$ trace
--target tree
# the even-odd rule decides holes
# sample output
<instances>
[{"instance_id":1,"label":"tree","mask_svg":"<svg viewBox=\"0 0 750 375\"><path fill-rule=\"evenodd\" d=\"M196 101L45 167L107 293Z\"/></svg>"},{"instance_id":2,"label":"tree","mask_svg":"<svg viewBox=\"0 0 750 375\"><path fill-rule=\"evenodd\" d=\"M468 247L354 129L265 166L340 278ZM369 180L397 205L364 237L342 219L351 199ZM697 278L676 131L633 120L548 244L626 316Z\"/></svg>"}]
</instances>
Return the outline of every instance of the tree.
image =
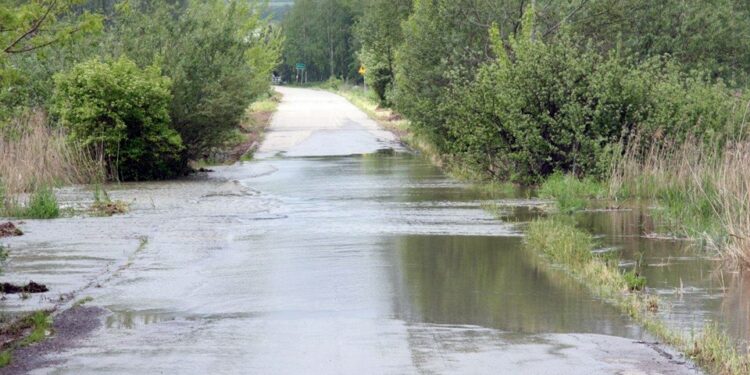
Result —
<instances>
[{"instance_id":1,"label":"tree","mask_svg":"<svg viewBox=\"0 0 750 375\"><path fill-rule=\"evenodd\" d=\"M85 2L84 0L60 0L54 1L34 0L25 2L20 5L12 5L17 2L5 0L0 3L0 47L3 53L0 59L6 59L8 54L26 53L63 41L68 40L80 33L101 28L102 17L88 13L77 15L73 14L73 8Z\"/></svg>"},{"instance_id":2,"label":"tree","mask_svg":"<svg viewBox=\"0 0 750 375\"><path fill-rule=\"evenodd\" d=\"M355 34L361 45L358 55L359 59L366 68L365 78L377 94L382 105L389 105L387 93L391 91L395 75L395 55L396 51L403 41L403 36L401 24L411 13L411 0L371 0L366 3L364 13L355 26Z\"/></svg>"},{"instance_id":3,"label":"tree","mask_svg":"<svg viewBox=\"0 0 750 375\"><path fill-rule=\"evenodd\" d=\"M736 81L740 84L747 83L750 64L750 3L743 0L713 0L699 1L667 0L655 2L648 0L602 0L589 2L580 11L570 18L571 31L595 42L603 52L620 48L619 54L635 56L642 61L654 56L668 54L689 69L705 69L714 76Z\"/></svg>"},{"instance_id":4,"label":"tree","mask_svg":"<svg viewBox=\"0 0 750 375\"><path fill-rule=\"evenodd\" d=\"M76 7L85 2L84 0L60 0L52 1L36 0L21 2L6 0L0 0L0 121L7 117L12 108L21 104L26 98L23 88L17 87L24 84L28 75L19 70L19 60L26 56L31 55L53 45L73 41L90 32L100 30L102 26L102 17L88 12L75 12Z\"/></svg>"},{"instance_id":5,"label":"tree","mask_svg":"<svg viewBox=\"0 0 750 375\"><path fill-rule=\"evenodd\" d=\"M131 56L141 67L157 63L173 83L170 111L173 127L179 132L186 147L186 157L192 159L199 158L224 141L239 124L251 102L269 89L271 72L278 64L283 39L278 31L262 18L263 8L256 3L238 0L178 1L171 3L134 0L118 19L111 44L116 54Z\"/></svg>"}]
</instances>

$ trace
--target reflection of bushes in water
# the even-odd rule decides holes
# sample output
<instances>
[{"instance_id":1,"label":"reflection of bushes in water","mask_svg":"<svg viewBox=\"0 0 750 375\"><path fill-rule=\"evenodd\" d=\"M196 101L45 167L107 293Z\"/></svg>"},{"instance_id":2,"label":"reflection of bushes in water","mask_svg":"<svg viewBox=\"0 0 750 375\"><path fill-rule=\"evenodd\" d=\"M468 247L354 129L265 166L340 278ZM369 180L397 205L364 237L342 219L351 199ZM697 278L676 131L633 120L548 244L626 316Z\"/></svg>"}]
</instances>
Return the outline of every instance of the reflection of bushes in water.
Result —
<instances>
[{"instance_id":1,"label":"reflection of bushes in water","mask_svg":"<svg viewBox=\"0 0 750 375\"><path fill-rule=\"evenodd\" d=\"M460 323L475 322L505 330L534 333L567 331L627 334L624 330L619 331L601 317L613 313L608 306L593 302L586 291L581 289L578 284L564 273L550 268L533 253L522 248L520 238L484 237L409 236L399 240L398 245L406 288L413 304L424 320L439 323Z\"/></svg>"},{"instance_id":2,"label":"reflection of bushes in water","mask_svg":"<svg viewBox=\"0 0 750 375\"><path fill-rule=\"evenodd\" d=\"M732 336L745 340L745 345L750 345L750 300L747 296L748 291L750 291L750 278L742 274L734 274L730 275L722 276L722 281L726 290L721 306L721 313L725 316L721 320L725 325L727 330L732 333Z\"/></svg>"}]
</instances>

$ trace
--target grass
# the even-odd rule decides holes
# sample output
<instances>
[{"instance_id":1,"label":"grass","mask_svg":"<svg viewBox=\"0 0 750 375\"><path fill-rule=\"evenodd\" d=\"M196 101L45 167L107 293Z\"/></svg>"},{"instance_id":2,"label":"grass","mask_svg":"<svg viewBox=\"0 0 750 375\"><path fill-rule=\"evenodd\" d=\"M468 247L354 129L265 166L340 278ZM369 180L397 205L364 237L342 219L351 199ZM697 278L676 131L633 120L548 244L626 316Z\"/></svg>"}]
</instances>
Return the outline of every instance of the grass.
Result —
<instances>
[{"instance_id":1,"label":"grass","mask_svg":"<svg viewBox=\"0 0 750 375\"><path fill-rule=\"evenodd\" d=\"M100 184L96 184L94 191L94 201L91 207L91 211L96 215L103 216L112 216L116 214L121 214L126 213L129 209L128 203L119 200L113 201L110 198L107 192L102 188Z\"/></svg>"},{"instance_id":2,"label":"grass","mask_svg":"<svg viewBox=\"0 0 750 375\"><path fill-rule=\"evenodd\" d=\"M524 246L531 250L541 252L551 263L561 266L571 275L589 288L592 292L618 307L650 332L684 353L713 374L750 374L750 356L737 350L730 338L718 326L707 326L698 337L688 337L666 326L656 314L661 303L657 296L645 293L646 280L634 271L621 272L615 258L593 255L596 244L591 235L577 228L571 218L566 216L555 216L534 221L529 226Z\"/></svg>"},{"instance_id":3,"label":"grass","mask_svg":"<svg viewBox=\"0 0 750 375\"><path fill-rule=\"evenodd\" d=\"M615 199L633 198L652 200L659 205L653 214L666 223L673 234L704 240L718 250L729 265L739 268L750 268L750 167L750 141L739 140L720 145L709 145L698 139L689 139L683 142L652 147L644 153L632 146L613 165L609 185L609 195Z\"/></svg>"},{"instance_id":4,"label":"grass","mask_svg":"<svg viewBox=\"0 0 750 375\"><path fill-rule=\"evenodd\" d=\"M0 352L0 368L6 367L7 366L11 363L12 359L12 353L9 349L4 351Z\"/></svg>"},{"instance_id":5,"label":"grass","mask_svg":"<svg viewBox=\"0 0 750 375\"><path fill-rule=\"evenodd\" d=\"M32 192L48 187L64 184L84 184L100 181L104 175L103 163L92 158L88 151L68 141L62 129L53 127L48 124L47 115L43 111L35 110L19 116L6 125L0 128L0 184L4 201L15 195Z\"/></svg>"},{"instance_id":6,"label":"grass","mask_svg":"<svg viewBox=\"0 0 750 375\"><path fill-rule=\"evenodd\" d=\"M57 199L52 188L48 187L41 187L32 193L27 200L26 204L22 204L15 200L6 199L0 208L0 216L28 219L52 219L60 217L61 210Z\"/></svg>"},{"instance_id":7,"label":"grass","mask_svg":"<svg viewBox=\"0 0 750 375\"><path fill-rule=\"evenodd\" d=\"M13 352L20 347L32 345L46 339L50 334L52 330L52 319L50 311L36 311L36 312L11 322L3 328L3 335L12 338L12 341L5 343L0 352L0 368L7 366L11 363L13 356Z\"/></svg>"},{"instance_id":8,"label":"grass","mask_svg":"<svg viewBox=\"0 0 750 375\"><path fill-rule=\"evenodd\" d=\"M43 341L48 335L51 330L52 319L49 313L45 311L37 311L28 318L31 327L31 331L21 342L22 347Z\"/></svg>"},{"instance_id":9,"label":"grass","mask_svg":"<svg viewBox=\"0 0 750 375\"><path fill-rule=\"evenodd\" d=\"M586 208L590 200L603 198L607 196L607 191L604 185L590 178L580 179L572 175L565 175L560 173L556 173L549 177L539 188L538 193L540 198L554 199L558 210L563 213L572 213Z\"/></svg>"}]
</instances>

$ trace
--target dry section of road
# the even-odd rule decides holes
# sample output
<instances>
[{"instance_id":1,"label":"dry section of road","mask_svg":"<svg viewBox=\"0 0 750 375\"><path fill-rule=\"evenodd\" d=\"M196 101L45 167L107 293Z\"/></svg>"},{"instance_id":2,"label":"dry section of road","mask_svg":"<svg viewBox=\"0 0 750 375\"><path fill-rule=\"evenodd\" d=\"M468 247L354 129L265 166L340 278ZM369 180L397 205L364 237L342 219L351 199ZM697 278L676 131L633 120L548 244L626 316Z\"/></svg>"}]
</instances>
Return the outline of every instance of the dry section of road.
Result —
<instances>
[{"instance_id":1,"label":"dry section of road","mask_svg":"<svg viewBox=\"0 0 750 375\"><path fill-rule=\"evenodd\" d=\"M74 299L93 298L87 305L102 308L101 325L85 338L78 338L18 368L36 373L102 374L230 374L243 373L276 374L685 374L696 373L675 354L665 353L663 348L638 342L645 337L642 330L559 272L545 270L536 257L523 251L516 221L528 220L534 201L516 198L507 213L508 222L498 221L482 210L483 197L468 186L452 180L428 162L404 151L395 139L342 98L323 91L278 88L285 95L257 160L217 170L214 174L182 181L124 185L110 190L113 197L134 202L129 214L108 218L70 218L51 221L27 221L24 237L11 239L11 257L4 279L20 282L31 279L47 285L52 291L25 301L12 297L0 302L6 311L20 311L49 306L60 295L74 294ZM91 194L70 188L61 197L70 205L85 205ZM382 149L395 149L397 153L377 153Z\"/></svg>"}]
</instances>

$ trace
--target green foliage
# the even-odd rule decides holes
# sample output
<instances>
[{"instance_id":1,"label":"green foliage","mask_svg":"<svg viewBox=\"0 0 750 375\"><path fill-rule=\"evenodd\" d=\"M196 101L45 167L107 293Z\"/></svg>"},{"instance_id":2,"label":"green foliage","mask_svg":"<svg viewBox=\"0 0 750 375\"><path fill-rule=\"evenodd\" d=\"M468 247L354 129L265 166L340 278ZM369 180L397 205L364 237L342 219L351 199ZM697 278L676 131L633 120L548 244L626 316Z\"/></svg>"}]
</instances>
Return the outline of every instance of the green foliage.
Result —
<instances>
[{"instance_id":1,"label":"green foliage","mask_svg":"<svg viewBox=\"0 0 750 375\"><path fill-rule=\"evenodd\" d=\"M44 187L34 192L31 196L22 216L26 218L35 219L53 219L60 216L60 208L56 197L52 189L47 187Z\"/></svg>"},{"instance_id":2,"label":"green foliage","mask_svg":"<svg viewBox=\"0 0 750 375\"><path fill-rule=\"evenodd\" d=\"M646 278L638 274L635 270L633 270L623 273L623 278L626 283L629 290L632 291L641 291L645 289L646 283Z\"/></svg>"},{"instance_id":3,"label":"green foliage","mask_svg":"<svg viewBox=\"0 0 750 375\"><path fill-rule=\"evenodd\" d=\"M412 0L373 0L366 2L363 14L355 26L355 35L362 47L357 54L360 61L366 68L365 79L376 93L381 105L390 105L389 96L392 90L395 77L395 54L403 40L401 24L411 13Z\"/></svg>"},{"instance_id":4,"label":"green foliage","mask_svg":"<svg viewBox=\"0 0 750 375\"><path fill-rule=\"evenodd\" d=\"M321 88L335 91L340 89L339 88L343 85L343 80L333 77L331 77L321 85Z\"/></svg>"},{"instance_id":5,"label":"green foliage","mask_svg":"<svg viewBox=\"0 0 750 375\"><path fill-rule=\"evenodd\" d=\"M271 72L278 63L283 40L278 29L271 27L261 16L263 9L254 2L213 0L180 2L170 5L166 2L132 1L119 15L111 41L113 48L131 57L141 66L158 65L164 74L172 80L172 99L169 106L173 127L179 133L186 148L187 158L200 159L215 146L219 146L238 128L247 108L252 101L269 90Z\"/></svg>"},{"instance_id":6,"label":"green foliage","mask_svg":"<svg viewBox=\"0 0 750 375\"><path fill-rule=\"evenodd\" d=\"M352 32L356 17L361 10L356 1L350 0L296 0L282 24L286 42L284 47L285 75L293 80L295 74L295 64L300 63L305 63L309 79L313 81L322 81L331 77L348 78L357 76L357 65L353 59L357 48L356 42Z\"/></svg>"},{"instance_id":7,"label":"green foliage","mask_svg":"<svg viewBox=\"0 0 750 375\"><path fill-rule=\"evenodd\" d=\"M184 170L182 155L183 148L180 135L171 128L168 107L171 99L169 79L161 76L159 69L154 67L140 69L130 60L124 57L110 62L90 61L77 65L70 71L56 75L55 112L60 118L60 122L69 129L71 139L87 147L97 149L107 162L111 175L124 180L140 180L172 177Z\"/></svg>"},{"instance_id":8,"label":"green foliage","mask_svg":"<svg viewBox=\"0 0 750 375\"><path fill-rule=\"evenodd\" d=\"M530 248L540 251L552 260L552 262L571 266L581 266L591 261L594 257L592 251L594 248L594 241L591 235L579 229L568 219L556 217L557 218L544 219L536 220L530 223L526 235L526 245Z\"/></svg>"},{"instance_id":9,"label":"green foliage","mask_svg":"<svg viewBox=\"0 0 750 375\"><path fill-rule=\"evenodd\" d=\"M746 84L750 67L750 39L738 36L750 33L750 2L739 0L716 0L696 1L666 0L655 2L648 0L602 0L589 2L569 19L571 31L588 39L593 39L599 49L604 51L616 49L642 60L666 54L672 56L689 70L696 69L705 70L713 76Z\"/></svg>"},{"instance_id":10,"label":"green foliage","mask_svg":"<svg viewBox=\"0 0 750 375\"><path fill-rule=\"evenodd\" d=\"M47 336L51 328L52 320L49 313L42 311L37 311L27 319L32 328L31 332L25 339L21 341L21 346L30 345L44 340Z\"/></svg>"},{"instance_id":11,"label":"green foliage","mask_svg":"<svg viewBox=\"0 0 750 375\"><path fill-rule=\"evenodd\" d=\"M571 173L581 176L606 176L619 149L617 145L635 134L641 135L644 146L664 140L667 136L672 140L698 134L709 143L719 142L735 134L740 122L732 109L742 101L721 83L713 84L703 76L681 72L675 64L659 59L650 60L642 64L635 64L614 54L602 56L591 49L578 47L578 42L564 34L547 43L522 32L520 38L511 37L507 43L495 43L496 60L481 66L475 78L471 83L454 85L442 103L445 130L441 139L445 151L458 157L498 178L527 183L535 183L556 172ZM524 24L522 30L534 27Z\"/></svg>"},{"instance_id":12,"label":"green foliage","mask_svg":"<svg viewBox=\"0 0 750 375\"><path fill-rule=\"evenodd\" d=\"M606 196L606 191L603 185L592 178L586 178L580 179L572 175L564 175L560 173L555 173L544 181L540 187L538 193L541 198L555 199L558 210L562 213L570 213L584 209L587 205L589 200L594 199L602 198Z\"/></svg>"},{"instance_id":13,"label":"green foliage","mask_svg":"<svg viewBox=\"0 0 750 375\"><path fill-rule=\"evenodd\" d=\"M11 363L12 359L12 352L9 350L5 350L1 352L0 353L0 368L6 367L7 366Z\"/></svg>"},{"instance_id":14,"label":"green foliage","mask_svg":"<svg viewBox=\"0 0 750 375\"><path fill-rule=\"evenodd\" d=\"M35 73L41 66L28 63L32 61L39 61L43 53L51 47L69 44L92 32L100 30L102 26L102 17L85 11L80 13L76 11L85 0L36 1L0 1L0 123L12 115L15 107L25 104L25 101L36 99L29 96L29 88L39 81L30 79L30 70Z\"/></svg>"}]
</instances>

